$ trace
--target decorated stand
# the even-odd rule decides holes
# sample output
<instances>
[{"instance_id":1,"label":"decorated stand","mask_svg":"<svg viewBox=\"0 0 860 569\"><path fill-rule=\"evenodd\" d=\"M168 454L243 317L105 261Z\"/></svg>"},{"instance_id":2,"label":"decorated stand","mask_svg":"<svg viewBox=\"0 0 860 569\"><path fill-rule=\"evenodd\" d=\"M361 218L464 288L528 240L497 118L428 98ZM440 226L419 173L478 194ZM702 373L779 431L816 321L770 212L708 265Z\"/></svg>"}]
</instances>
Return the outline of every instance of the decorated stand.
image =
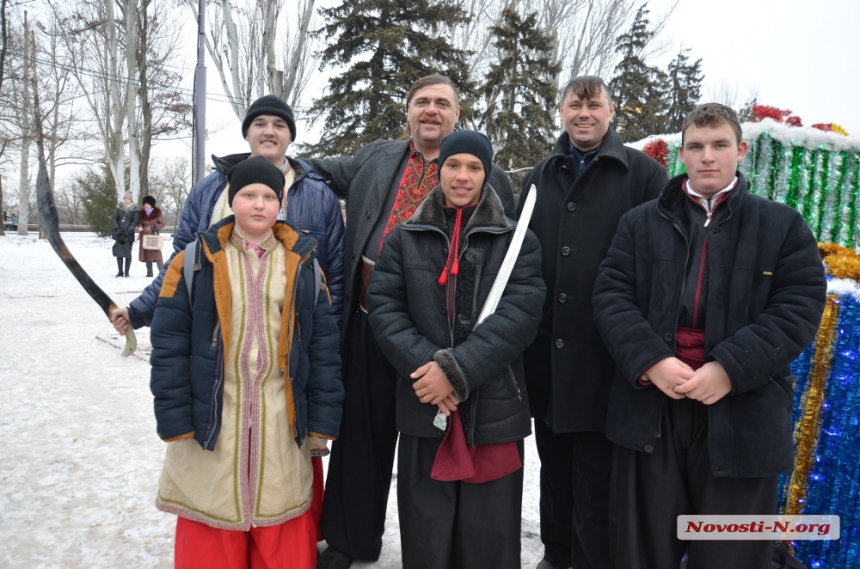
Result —
<instances>
[{"instance_id":1,"label":"decorated stand","mask_svg":"<svg viewBox=\"0 0 860 569\"><path fill-rule=\"evenodd\" d=\"M855 251L860 248L860 138L850 137L837 125L816 125L812 128L798 128L796 117L775 116L743 125L744 138L751 144L746 159L739 167L748 180L751 193L788 204L800 211L818 239L828 276L828 298L817 338L791 366L798 379L793 414L795 425L795 470L781 479L780 514L834 514L840 517L841 535L838 541L800 541L789 543L796 557L814 569L860 569L860 352L860 258ZM684 167L679 160L680 134L651 137L634 145L664 164L672 176L683 173Z\"/></svg>"}]
</instances>

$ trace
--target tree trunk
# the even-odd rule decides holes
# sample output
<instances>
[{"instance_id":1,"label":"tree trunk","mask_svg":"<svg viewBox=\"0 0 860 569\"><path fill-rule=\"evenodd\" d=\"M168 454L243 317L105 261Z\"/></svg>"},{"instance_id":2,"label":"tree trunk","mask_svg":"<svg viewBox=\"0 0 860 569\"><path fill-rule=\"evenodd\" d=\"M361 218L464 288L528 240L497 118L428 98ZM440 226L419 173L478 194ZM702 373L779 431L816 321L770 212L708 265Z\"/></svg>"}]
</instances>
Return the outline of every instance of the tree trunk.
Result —
<instances>
[{"instance_id":1,"label":"tree trunk","mask_svg":"<svg viewBox=\"0 0 860 569\"><path fill-rule=\"evenodd\" d=\"M22 134L19 187L18 220L18 234L26 236L28 232L29 214L29 169L30 147L33 141L33 135L30 120L32 113L32 107L30 97L32 67L35 63L35 57L29 62L25 62L23 72L23 86L21 93L22 114L20 125ZM24 17L25 22L24 45L24 53L30 54L33 37L29 28L28 14L25 10Z\"/></svg>"},{"instance_id":2,"label":"tree trunk","mask_svg":"<svg viewBox=\"0 0 860 569\"><path fill-rule=\"evenodd\" d=\"M123 126L123 107L120 95L120 85L118 81L108 81L107 86L109 93L107 111L103 118L107 123L108 140L106 141L107 149L107 160L115 181L117 197L117 201L121 202L125 193L125 168L124 143L122 130ZM116 28L116 21L113 1L107 1L103 3L106 11L107 52L108 70L110 77L114 78L118 77L118 44Z\"/></svg>"}]
</instances>

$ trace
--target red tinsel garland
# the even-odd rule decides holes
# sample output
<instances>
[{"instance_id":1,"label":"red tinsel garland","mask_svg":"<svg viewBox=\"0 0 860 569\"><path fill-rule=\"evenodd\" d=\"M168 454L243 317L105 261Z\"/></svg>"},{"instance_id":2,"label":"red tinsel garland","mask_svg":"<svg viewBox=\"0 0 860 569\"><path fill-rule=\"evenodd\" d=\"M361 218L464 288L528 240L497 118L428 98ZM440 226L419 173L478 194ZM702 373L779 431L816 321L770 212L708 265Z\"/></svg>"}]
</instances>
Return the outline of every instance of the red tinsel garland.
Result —
<instances>
[{"instance_id":1,"label":"red tinsel garland","mask_svg":"<svg viewBox=\"0 0 860 569\"><path fill-rule=\"evenodd\" d=\"M668 144L661 138L657 138L647 142L643 148L643 152L657 161L664 167L667 167L669 150Z\"/></svg>"}]
</instances>

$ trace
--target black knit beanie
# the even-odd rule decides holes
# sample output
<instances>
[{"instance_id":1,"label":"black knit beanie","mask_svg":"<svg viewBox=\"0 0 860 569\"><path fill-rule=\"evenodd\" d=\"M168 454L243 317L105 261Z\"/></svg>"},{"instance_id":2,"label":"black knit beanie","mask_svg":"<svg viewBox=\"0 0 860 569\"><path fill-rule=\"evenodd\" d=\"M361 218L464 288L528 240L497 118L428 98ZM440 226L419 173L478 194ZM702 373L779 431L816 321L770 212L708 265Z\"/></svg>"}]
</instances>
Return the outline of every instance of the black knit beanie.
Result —
<instances>
[{"instance_id":1,"label":"black knit beanie","mask_svg":"<svg viewBox=\"0 0 860 569\"><path fill-rule=\"evenodd\" d=\"M489 178L492 168L493 148L488 138L483 134L475 131L467 130L458 130L449 135L442 140L440 148L440 152L437 162L440 170L445 161L449 156L460 153L466 153L471 154L479 158L483 164L485 172L485 181Z\"/></svg>"},{"instance_id":2,"label":"black knit beanie","mask_svg":"<svg viewBox=\"0 0 860 569\"><path fill-rule=\"evenodd\" d=\"M242 136L246 139L248 129L255 118L261 115L269 115L276 116L283 119L287 124L291 132L293 143L296 139L296 127L293 112L289 105L277 96L271 95L266 95L254 101L249 107L242 124Z\"/></svg>"},{"instance_id":3,"label":"black knit beanie","mask_svg":"<svg viewBox=\"0 0 860 569\"><path fill-rule=\"evenodd\" d=\"M153 196L149 195L148 195L143 198L142 203L145 204L149 204L153 209L156 205L156 200Z\"/></svg>"},{"instance_id":4,"label":"black knit beanie","mask_svg":"<svg viewBox=\"0 0 860 569\"><path fill-rule=\"evenodd\" d=\"M275 192L280 202L282 200L285 181L283 172L262 156L246 159L232 168L228 174L228 204L232 207L233 198L243 187L256 183L265 184Z\"/></svg>"}]
</instances>

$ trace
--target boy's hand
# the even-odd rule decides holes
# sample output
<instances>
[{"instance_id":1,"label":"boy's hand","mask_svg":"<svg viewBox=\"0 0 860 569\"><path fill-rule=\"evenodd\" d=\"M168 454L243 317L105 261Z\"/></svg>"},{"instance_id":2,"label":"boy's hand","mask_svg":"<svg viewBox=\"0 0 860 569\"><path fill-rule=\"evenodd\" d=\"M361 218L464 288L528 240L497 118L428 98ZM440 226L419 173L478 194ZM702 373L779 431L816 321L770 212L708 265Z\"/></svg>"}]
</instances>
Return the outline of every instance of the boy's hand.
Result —
<instances>
[{"instance_id":1,"label":"boy's hand","mask_svg":"<svg viewBox=\"0 0 860 569\"><path fill-rule=\"evenodd\" d=\"M718 401L730 392L732 388L730 380L720 362L713 361L705 364L695 372L692 378L682 385L675 388L675 392L682 395L699 401L706 405L710 405Z\"/></svg>"},{"instance_id":2,"label":"boy's hand","mask_svg":"<svg viewBox=\"0 0 860 569\"><path fill-rule=\"evenodd\" d=\"M448 416L457 410L457 406L459 402L456 398L453 393L437 404L438 408L444 415Z\"/></svg>"},{"instance_id":3,"label":"boy's hand","mask_svg":"<svg viewBox=\"0 0 860 569\"><path fill-rule=\"evenodd\" d=\"M413 383L413 388L417 396L421 402L436 405L446 400L449 396L453 398L453 388L439 365L435 361L431 361L415 370L409 377L418 380Z\"/></svg>"},{"instance_id":4,"label":"boy's hand","mask_svg":"<svg viewBox=\"0 0 860 569\"><path fill-rule=\"evenodd\" d=\"M110 310L109 317L116 330L119 334L124 336L129 327L129 321L128 308L123 308L117 307Z\"/></svg>"},{"instance_id":5,"label":"boy's hand","mask_svg":"<svg viewBox=\"0 0 860 569\"><path fill-rule=\"evenodd\" d=\"M645 372L642 378L651 382L666 395L673 399L683 399L685 396L683 392L676 391L677 388L683 385L693 377L695 373L691 367L676 357L667 357L655 364Z\"/></svg>"}]
</instances>

